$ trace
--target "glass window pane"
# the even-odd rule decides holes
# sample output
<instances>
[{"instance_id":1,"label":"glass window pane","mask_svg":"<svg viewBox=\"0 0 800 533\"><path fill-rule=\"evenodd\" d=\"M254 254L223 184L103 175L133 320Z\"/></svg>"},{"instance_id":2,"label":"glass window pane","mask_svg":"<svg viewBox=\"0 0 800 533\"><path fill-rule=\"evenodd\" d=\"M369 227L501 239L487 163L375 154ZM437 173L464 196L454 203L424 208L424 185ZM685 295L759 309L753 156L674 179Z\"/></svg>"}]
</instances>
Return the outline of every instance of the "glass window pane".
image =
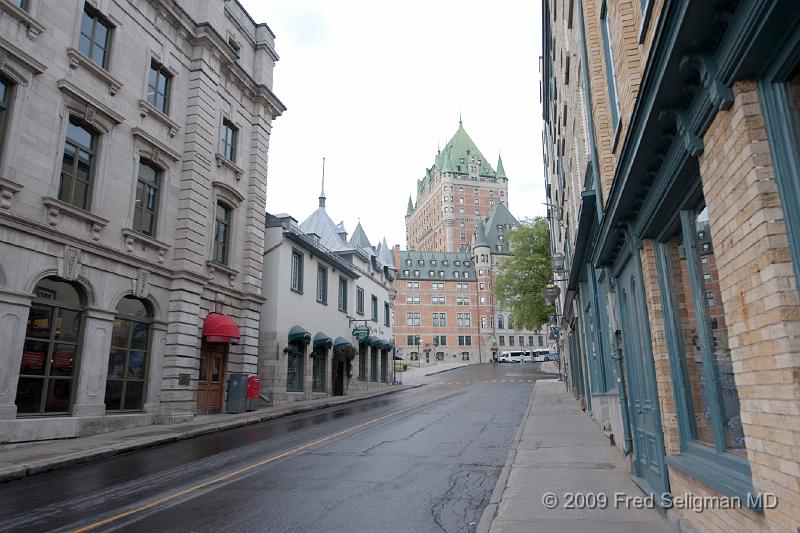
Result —
<instances>
[{"instance_id":1,"label":"glass window pane","mask_svg":"<svg viewBox=\"0 0 800 533\"><path fill-rule=\"evenodd\" d=\"M74 187L72 200L68 202L79 208L83 209L87 209L87 203L88 187L86 182L79 180L73 182Z\"/></svg>"},{"instance_id":2,"label":"glass window pane","mask_svg":"<svg viewBox=\"0 0 800 533\"><path fill-rule=\"evenodd\" d=\"M147 235L152 235L153 231L154 222L154 218L152 213L148 211L143 211L140 216L140 226L139 230L143 233Z\"/></svg>"},{"instance_id":3,"label":"glass window pane","mask_svg":"<svg viewBox=\"0 0 800 533\"><path fill-rule=\"evenodd\" d=\"M143 403L143 393L144 383L141 381L130 381L126 382L125 397L123 408L127 410L138 410L142 409Z\"/></svg>"},{"instance_id":4,"label":"glass window pane","mask_svg":"<svg viewBox=\"0 0 800 533\"><path fill-rule=\"evenodd\" d=\"M81 29L81 34L86 36L91 37L93 28L94 20L89 14L84 11L82 16Z\"/></svg>"},{"instance_id":5,"label":"glass window pane","mask_svg":"<svg viewBox=\"0 0 800 533\"><path fill-rule=\"evenodd\" d=\"M79 38L79 51L84 55L88 57L90 55L91 43L90 37L86 35L82 32Z\"/></svg>"},{"instance_id":6,"label":"glass window pane","mask_svg":"<svg viewBox=\"0 0 800 533\"><path fill-rule=\"evenodd\" d=\"M695 280L700 289L705 289L707 307L703 313L706 329L710 334L711 356L710 360L714 370L715 385L720 396L721 405L718 406L725 435L725 447L734 453L745 454L745 444L740 415L740 407L738 391L735 383L723 303L722 300L707 207L696 215L694 232L698 253L708 261L701 263L701 279L704 274L709 274L712 281L703 283L702 280ZM702 232L703 238L698 237Z\"/></svg>"},{"instance_id":7,"label":"glass window pane","mask_svg":"<svg viewBox=\"0 0 800 533\"><path fill-rule=\"evenodd\" d=\"M49 306L34 303L31 307L29 313L26 330L26 337L49 339L50 334L51 320L53 308Z\"/></svg>"},{"instance_id":8,"label":"glass window pane","mask_svg":"<svg viewBox=\"0 0 800 533\"><path fill-rule=\"evenodd\" d=\"M45 375L45 370L49 343L40 341L35 341L27 340L24 345L20 367L20 374L25 375Z\"/></svg>"},{"instance_id":9,"label":"glass window pane","mask_svg":"<svg viewBox=\"0 0 800 533\"><path fill-rule=\"evenodd\" d=\"M121 299L116 308L117 313L140 318L148 318L150 315L146 305L141 300L130 297L126 297Z\"/></svg>"},{"instance_id":10,"label":"glass window pane","mask_svg":"<svg viewBox=\"0 0 800 533\"><path fill-rule=\"evenodd\" d=\"M221 367L221 358L217 357L212 357L211 380L212 383L216 383L220 381Z\"/></svg>"},{"instance_id":11,"label":"glass window pane","mask_svg":"<svg viewBox=\"0 0 800 533\"><path fill-rule=\"evenodd\" d=\"M122 395L123 381L113 380L109 380L106 382L105 401L106 409L111 410L118 410L122 409Z\"/></svg>"},{"instance_id":12,"label":"glass window pane","mask_svg":"<svg viewBox=\"0 0 800 533\"><path fill-rule=\"evenodd\" d=\"M36 298L56 302L67 306L76 307L81 307L81 299L78 292L73 285L51 278L46 278L41 280L34 291Z\"/></svg>"},{"instance_id":13,"label":"glass window pane","mask_svg":"<svg viewBox=\"0 0 800 533\"><path fill-rule=\"evenodd\" d=\"M128 340L131 322L121 318L116 318L112 330L112 342L110 346L125 349L127 349Z\"/></svg>"},{"instance_id":14,"label":"glass window pane","mask_svg":"<svg viewBox=\"0 0 800 533\"><path fill-rule=\"evenodd\" d=\"M98 20L95 20L95 34L94 43L100 48L104 51L107 47L108 27L103 23Z\"/></svg>"},{"instance_id":15,"label":"glass window pane","mask_svg":"<svg viewBox=\"0 0 800 533\"><path fill-rule=\"evenodd\" d=\"M131 338L131 350L147 350L149 346L149 324L144 322L133 322L133 330Z\"/></svg>"},{"instance_id":16,"label":"glass window pane","mask_svg":"<svg viewBox=\"0 0 800 533\"><path fill-rule=\"evenodd\" d=\"M20 377L18 383L16 398L15 402L17 406L17 412L21 414L24 413L34 413L39 412L44 380L40 378L30 378Z\"/></svg>"},{"instance_id":17,"label":"glass window pane","mask_svg":"<svg viewBox=\"0 0 800 533\"><path fill-rule=\"evenodd\" d=\"M199 381L203 383L207 382L207 376L208 358L205 353L201 353L199 368Z\"/></svg>"},{"instance_id":18,"label":"glass window pane","mask_svg":"<svg viewBox=\"0 0 800 533\"><path fill-rule=\"evenodd\" d=\"M51 379L48 383L48 388L44 411L47 412L65 412L70 410L71 397L72 379Z\"/></svg>"},{"instance_id":19,"label":"glass window pane","mask_svg":"<svg viewBox=\"0 0 800 533\"><path fill-rule=\"evenodd\" d=\"M87 148L92 149L93 147L93 137L92 133L72 120L69 121L67 133L67 138L75 143Z\"/></svg>"},{"instance_id":20,"label":"glass window pane","mask_svg":"<svg viewBox=\"0 0 800 533\"><path fill-rule=\"evenodd\" d=\"M55 325L56 326L54 339L60 341L74 343L78 342L80 330L80 312L66 309L59 309L56 316Z\"/></svg>"},{"instance_id":21,"label":"glass window pane","mask_svg":"<svg viewBox=\"0 0 800 533\"><path fill-rule=\"evenodd\" d=\"M145 378L145 374L146 352L140 351L131 351L129 357L127 379L139 379L143 380Z\"/></svg>"},{"instance_id":22,"label":"glass window pane","mask_svg":"<svg viewBox=\"0 0 800 533\"><path fill-rule=\"evenodd\" d=\"M77 346L66 344L56 344L53 350L50 367L50 376L61 376L65 377L73 375L75 361L77 353Z\"/></svg>"},{"instance_id":23,"label":"glass window pane","mask_svg":"<svg viewBox=\"0 0 800 533\"><path fill-rule=\"evenodd\" d=\"M157 184L158 178L158 171L153 167L148 164L141 162L139 166L139 170L138 175L139 179L147 183L153 184Z\"/></svg>"},{"instance_id":24,"label":"glass window pane","mask_svg":"<svg viewBox=\"0 0 800 533\"><path fill-rule=\"evenodd\" d=\"M107 373L107 377L111 379L124 379L125 359L125 352L121 350L112 350L109 357L109 364Z\"/></svg>"}]
</instances>

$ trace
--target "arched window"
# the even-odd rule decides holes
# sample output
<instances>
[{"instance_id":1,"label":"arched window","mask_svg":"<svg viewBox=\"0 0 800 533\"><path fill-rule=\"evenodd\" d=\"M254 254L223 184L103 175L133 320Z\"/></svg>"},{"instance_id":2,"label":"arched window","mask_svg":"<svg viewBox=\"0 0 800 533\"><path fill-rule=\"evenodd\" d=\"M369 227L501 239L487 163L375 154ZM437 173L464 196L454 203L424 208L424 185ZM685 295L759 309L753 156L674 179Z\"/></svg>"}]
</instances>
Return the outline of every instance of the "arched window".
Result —
<instances>
[{"instance_id":1,"label":"arched window","mask_svg":"<svg viewBox=\"0 0 800 533\"><path fill-rule=\"evenodd\" d=\"M498 315L498 329L504 329L504 319L503 315Z\"/></svg>"},{"instance_id":2,"label":"arched window","mask_svg":"<svg viewBox=\"0 0 800 533\"><path fill-rule=\"evenodd\" d=\"M114 322L109 360L105 397L105 403L107 411L120 411L141 410L143 406L147 364L149 359L152 319L152 315L143 301L132 297L124 297L116 308L117 314Z\"/></svg>"},{"instance_id":3,"label":"arched window","mask_svg":"<svg viewBox=\"0 0 800 533\"><path fill-rule=\"evenodd\" d=\"M19 414L69 413L74 396L73 384L77 357L82 336L82 324L83 300L78 290L72 284L53 278L45 278L36 286L26 328L26 337L20 367L20 374L17 388L16 403Z\"/></svg>"}]
</instances>

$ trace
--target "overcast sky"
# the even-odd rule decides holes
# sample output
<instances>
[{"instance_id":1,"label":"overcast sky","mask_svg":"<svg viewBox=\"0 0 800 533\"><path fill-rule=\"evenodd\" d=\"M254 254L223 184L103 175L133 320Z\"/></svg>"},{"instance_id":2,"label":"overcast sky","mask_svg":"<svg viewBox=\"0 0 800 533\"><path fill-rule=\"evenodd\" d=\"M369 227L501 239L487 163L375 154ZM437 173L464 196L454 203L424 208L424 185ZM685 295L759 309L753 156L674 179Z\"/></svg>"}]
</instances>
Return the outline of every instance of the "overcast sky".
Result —
<instances>
[{"instance_id":1,"label":"overcast sky","mask_svg":"<svg viewBox=\"0 0 800 533\"><path fill-rule=\"evenodd\" d=\"M541 49L540 2L509 0L407 0L403 2L352 0L240 0L256 22L266 22L275 34L279 59L274 72L274 92L289 109L274 121L269 152L267 210L272 213L287 212L302 222L318 205L323 160L326 156L325 187L328 214L337 222L343 220L350 235L359 219L374 246L385 236L389 244L405 246L404 217L410 193L416 198L416 182L433 163L438 145L443 146L457 130L460 112L467 132L494 168L500 152L509 181L509 209L518 218L545 214L542 160L538 59Z\"/></svg>"}]
</instances>

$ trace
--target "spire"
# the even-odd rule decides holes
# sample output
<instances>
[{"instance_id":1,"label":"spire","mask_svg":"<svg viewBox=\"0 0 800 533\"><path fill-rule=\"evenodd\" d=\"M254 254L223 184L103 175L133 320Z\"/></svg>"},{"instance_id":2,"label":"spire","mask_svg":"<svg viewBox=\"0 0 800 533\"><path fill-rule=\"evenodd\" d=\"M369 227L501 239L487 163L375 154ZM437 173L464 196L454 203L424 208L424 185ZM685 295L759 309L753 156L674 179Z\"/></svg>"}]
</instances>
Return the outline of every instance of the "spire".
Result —
<instances>
[{"instance_id":1,"label":"spire","mask_svg":"<svg viewBox=\"0 0 800 533\"><path fill-rule=\"evenodd\" d=\"M325 168L325 157L323 157L322 176L322 183L321 192L319 198L319 207L321 208L325 208L325 203L326 199L324 190Z\"/></svg>"},{"instance_id":2,"label":"spire","mask_svg":"<svg viewBox=\"0 0 800 533\"><path fill-rule=\"evenodd\" d=\"M496 178L501 179L507 179L504 169L501 156L499 154L498 157L498 162L497 167Z\"/></svg>"},{"instance_id":3,"label":"spire","mask_svg":"<svg viewBox=\"0 0 800 533\"><path fill-rule=\"evenodd\" d=\"M461 110L459 110L459 128L463 128L463 126L462 119Z\"/></svg>"},{"instance_id":4,"label":"spire","mask_svg":"<svg viewBox=\"0 0 800 533\"><path fill-rule=\"evenodd\" d=\"M476 225L476 232L474 242L474 247L489 247L489 243L485 232L483 220Z\"/></svg>"},{"instance_id":5,"label":"spire","mask_svg":"<svg viewBox=\"0 0 800 533\"><path fill-rule=\"evenodd\" d=\"M414 207L411 195L409 195L409 198L408 203L406 216L411 216L414 212Z\"/></svg>"},{"instance_id":6,"label":"spire","mask_svg":"<svg viewBox=\"0 0 800 533\"><path fill-rule=\"evenodd\" d=\"M451 150L446 147L443 164L441 170L442 173L450 173L454 172L452 162L450 156Z\"/></svg>"}]
</instances>

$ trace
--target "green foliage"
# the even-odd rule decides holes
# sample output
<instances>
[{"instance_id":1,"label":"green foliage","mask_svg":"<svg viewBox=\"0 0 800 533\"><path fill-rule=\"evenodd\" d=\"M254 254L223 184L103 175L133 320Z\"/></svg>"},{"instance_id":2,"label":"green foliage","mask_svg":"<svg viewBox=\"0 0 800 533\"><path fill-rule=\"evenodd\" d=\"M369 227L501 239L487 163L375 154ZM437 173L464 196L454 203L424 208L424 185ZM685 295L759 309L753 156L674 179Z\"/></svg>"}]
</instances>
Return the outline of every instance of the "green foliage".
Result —
<instances>
[{"instance_id":1,"label":"green foliage","mask_svg":"<svg viewBox=\"0 0 800 533\"><path fill-rule=\"evenodd\" d=\"M333 357L334 361L343 361L348 363L354 359L357 353L355 349L352 345L346 345L335 348L333 351Z\"/></svg>"},{"instance_id":2,"label":"green foliage","mask_svg":"<svg viewBox=\"0 0 800 533\"><path fill-rule=\"evenodd\" d=\"M493 286L494 295L503 308L511 312L513 324L519 329L537 329L547 321L548 314L553 313L553 306L547 306L540 290L549 282L552 276L552 262L550 252L548 224L546 218L524 219L518 228L509 232L508 237L513 255L503 260L499 267L499 272Z\"/></svg>"}]
</instances>

